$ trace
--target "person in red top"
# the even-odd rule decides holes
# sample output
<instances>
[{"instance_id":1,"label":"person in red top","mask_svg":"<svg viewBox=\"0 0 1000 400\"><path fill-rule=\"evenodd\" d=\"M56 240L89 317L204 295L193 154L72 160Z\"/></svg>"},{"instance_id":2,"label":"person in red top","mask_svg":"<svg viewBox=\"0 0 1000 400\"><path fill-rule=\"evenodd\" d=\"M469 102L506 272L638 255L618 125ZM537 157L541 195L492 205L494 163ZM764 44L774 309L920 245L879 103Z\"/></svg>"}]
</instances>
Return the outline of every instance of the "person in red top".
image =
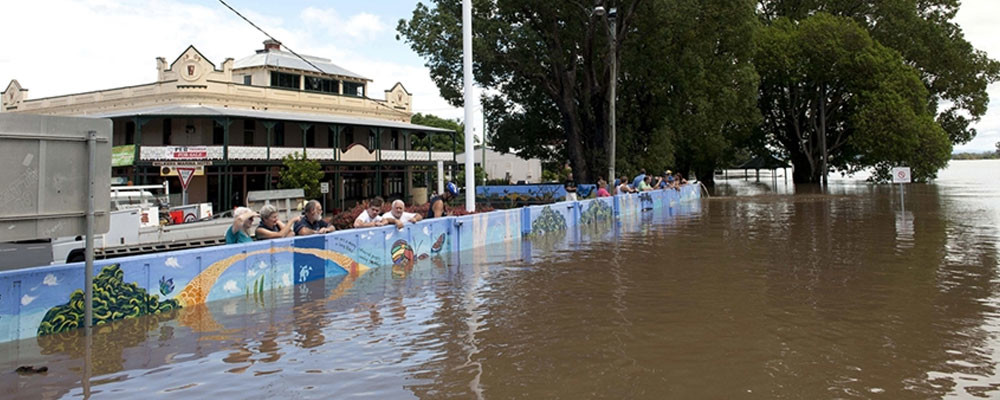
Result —
<instances>
[{"instance_id":1,"label":"person in red top","mask_svg":"<svg viewBox=\"0 0 1000 400\"><path fill-rule=\"evenodd\" d=\"M606 188L606 183L603 179L599 179L597 186L598 186L597 195L597 197L611 197L611 195Z\"/></svg>"}]
</instances>

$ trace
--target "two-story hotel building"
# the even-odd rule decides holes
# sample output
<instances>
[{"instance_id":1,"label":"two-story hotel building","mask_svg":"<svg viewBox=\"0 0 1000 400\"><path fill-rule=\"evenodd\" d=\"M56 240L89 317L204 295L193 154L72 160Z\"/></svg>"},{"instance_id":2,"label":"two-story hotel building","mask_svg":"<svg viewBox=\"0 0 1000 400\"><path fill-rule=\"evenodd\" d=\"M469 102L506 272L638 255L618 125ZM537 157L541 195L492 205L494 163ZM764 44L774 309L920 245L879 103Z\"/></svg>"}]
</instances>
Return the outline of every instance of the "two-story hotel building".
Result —
<instances>
[{"instance_id":1,"label":"two-story hotel building","mask_svg":"<svg viewBox=\"0 0 1000 400\"><path fill-rule=\"evenodd\" d=\"M456 144L454 131L411 124L412 98L400 82L384 92L384 99L370 99L368 87L371 80L318 57L298 57L282 49L279 42L269 40L254 54L238 60L227 59L217 66L191 45L169 64L163 57L156 60L157 78L153 83L30 100L19 82L13 79L1 95L3 112L110 118L113 122L114 160L112 174L117 180L149 185L169 181L172 193L180 193L179 179L169 176L171 165L203 165L204 174L193 178L188 189L189 202L212 202L216 210L230 209L243 202L248 191L276 188L283 157L297 152L321 164L331 191L326 198L334 208L348 207L373 195L411 199L415 172L419 187L426 183L426 172L434 169L438 161L454 166ZM449 136L450 148L432 148L431 135Z\"/></svg>"}]
</instances>

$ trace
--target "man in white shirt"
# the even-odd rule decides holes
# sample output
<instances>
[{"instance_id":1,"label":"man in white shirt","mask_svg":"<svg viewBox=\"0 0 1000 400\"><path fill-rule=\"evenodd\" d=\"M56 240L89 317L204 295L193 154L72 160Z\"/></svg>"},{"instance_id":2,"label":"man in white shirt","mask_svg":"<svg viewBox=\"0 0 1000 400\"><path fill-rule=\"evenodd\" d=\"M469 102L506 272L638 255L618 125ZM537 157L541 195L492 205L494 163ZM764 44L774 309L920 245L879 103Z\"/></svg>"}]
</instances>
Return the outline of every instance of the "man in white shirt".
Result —
<instances>
[{"instance_id":1,"label":"man in white shirt","mask_svg":"<svg viewBox=\"0 0 1000 400\"><path fill-rule=\"evenodd\" d=\"M388 224L395 224L398 229L403 229L403 222L391 217L387 218L379 214L384 201L381 197L376 197L369 201L367 207L356 219L353 225L356 228L361 228L381 226Z\"/></svg>"},{"instance_id":2,"label":"man in white shirt","mask_svg":"<svg viewBox=\"0 0 1000 400\"><path fill-rule=\"evenodd\" d=\"M396 199L392 204L390 211L380 217L384 219L389 218L405 223L409 222L412 223L419 222L422 218L419 214L413 213L405 212L405 203L401 200Z\"/></svg>"}]
</instances>

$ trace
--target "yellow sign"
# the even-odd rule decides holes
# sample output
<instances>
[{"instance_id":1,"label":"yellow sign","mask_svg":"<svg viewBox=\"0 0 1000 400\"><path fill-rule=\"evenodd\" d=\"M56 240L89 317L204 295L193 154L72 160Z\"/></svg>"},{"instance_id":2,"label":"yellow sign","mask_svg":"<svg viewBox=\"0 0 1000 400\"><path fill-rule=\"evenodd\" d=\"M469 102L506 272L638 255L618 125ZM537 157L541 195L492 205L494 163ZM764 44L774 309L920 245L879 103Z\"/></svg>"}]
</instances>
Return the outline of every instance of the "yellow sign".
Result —
<instances>
[{"instance_id":1,"label":"yellow sign","mask_svg":"<svg viewBox=\"0 0 1000 400\"><path fill-rule=\"evenodd\" d=\"M177 166L164 166L160 167L160 176L178 176L177 167L186 167L195 168L194 176L204 176L204 166L198 165L197 166L191 165L185 165L183 166L179 165Z\"/></svg>"}]
</instances>

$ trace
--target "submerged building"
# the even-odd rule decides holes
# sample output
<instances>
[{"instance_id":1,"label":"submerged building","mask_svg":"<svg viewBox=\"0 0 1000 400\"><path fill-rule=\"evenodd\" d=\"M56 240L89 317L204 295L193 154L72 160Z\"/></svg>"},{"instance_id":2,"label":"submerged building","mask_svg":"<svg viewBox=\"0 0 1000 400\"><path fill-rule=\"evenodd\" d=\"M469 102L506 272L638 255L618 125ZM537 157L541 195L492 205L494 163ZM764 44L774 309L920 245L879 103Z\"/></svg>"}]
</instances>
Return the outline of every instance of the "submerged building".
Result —
<instances>
[{"instance_id":1,"label":"submerged building","mask_svg":"<svg viewBox=\"0 0 1000 400\"><path fill-rule=\"evenodd\" d=\"M170 166L199 166L200 175L193 177L188 190L189 203L212 202L216 210L225 210L244 203L248 191L276 188L283 157L297 153L320 163L331 192L325 195L332 208L343 208L374 195L412 200L427 193L413 186L428 186L427 177L439 161L450 166L455 164L455 131L411 124L412 96L400 82L384 92L384 99L368 98L370 79L336 65L328 59L309 56L299 57L282 49L280 42L269 40L254 54L238 60L227 59L217 66L191 45L169 64L163 57L156 60L157 78L153 83L29 100L18 80L12 80L0 96L2 112L109 118L113 121L113 180L138 184L156 184L169 180L172 193L181 193L180 183ZM433 148L431 137L439 134L451 137L451 148Z\"/></svg>"}]
</instances>

